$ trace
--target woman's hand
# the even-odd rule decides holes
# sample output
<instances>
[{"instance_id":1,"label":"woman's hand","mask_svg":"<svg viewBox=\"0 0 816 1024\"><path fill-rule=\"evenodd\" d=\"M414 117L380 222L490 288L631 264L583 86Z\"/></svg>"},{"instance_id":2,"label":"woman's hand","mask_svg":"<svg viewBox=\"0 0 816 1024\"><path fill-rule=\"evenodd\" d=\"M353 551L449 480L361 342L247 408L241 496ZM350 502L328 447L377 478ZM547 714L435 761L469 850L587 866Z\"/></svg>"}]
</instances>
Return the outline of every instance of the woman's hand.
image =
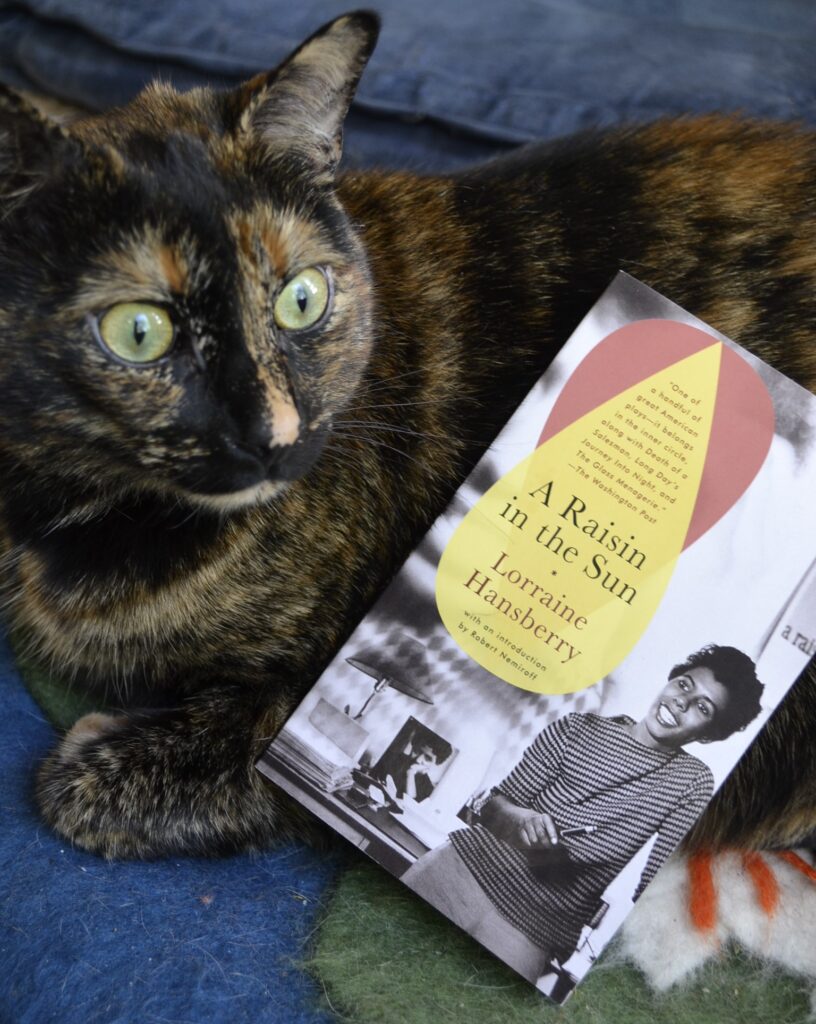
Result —
<instances>
[{"instance_id":1,"label":"woman's hand","mask_svg":"<svg viewBox=\"0 0 816 1024\"><path fill-rule=\"evenodd\" d=\"M559 846L558 832L554 820L549 814L517 805L501 794L495 794L484 807L481 814L481 820L494 834L516 848L541 850L554 848Z\"/></svg>"},{"instance_id":2,"label":"woman's hand","mask_svg":"<svg viewBox=\"0 0 816 1024\"><path fill-rule=\"evenodd\" d=\"M558 831L550 814L529 810L528 817L519 819L517 830L517 842L513 844L523 848L542 849L549 849L558 845Z\"/></svg>"}]
</instances>

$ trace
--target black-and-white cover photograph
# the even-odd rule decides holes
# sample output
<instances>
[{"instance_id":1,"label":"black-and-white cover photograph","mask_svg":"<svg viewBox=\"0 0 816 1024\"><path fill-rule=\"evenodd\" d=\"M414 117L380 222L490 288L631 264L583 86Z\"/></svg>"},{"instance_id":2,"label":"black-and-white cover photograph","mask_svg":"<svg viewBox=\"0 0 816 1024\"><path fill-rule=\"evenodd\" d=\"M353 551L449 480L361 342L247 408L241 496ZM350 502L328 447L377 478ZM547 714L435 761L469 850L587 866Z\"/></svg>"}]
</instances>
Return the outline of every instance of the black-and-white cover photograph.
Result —
<instances>
[{"instance_id":1,"label":"black-and-white cover photograph","mask_svg":"<svg viewBox=\"0 0 816 1024\"><path fill-rule=\"evenodd\" d=\"M562 1003L598 957L649 882L682 839L816 649L816 540L805 519L788 511L816 504L816 399L626 274L619 276L582 324L259 762L262 771L551 998ZM573 373L611 334L633 323L664 321L694 329L748 365L768 397L768 437L753 467L735 465L726 438L741 429L739 405L716 380L712 395L728 404L728 417L713 410L701 457L701 471L675 553L643 540L644 509L673 506L671 488L648 487L649 466L668 480L691 473L692 455L675 405L670 435L656 430L664 407L649 406L649 381L603 408L603 430L591 422L575 441L576 459L551 469L549 533L533 523L520 486L514 489L511 525L506 502L496 504L497 550L520 563L518 577L503 576L488 541L442 574L443 554L475 509L487 520L492 512L481 500L534 450ZM570 588L570 579L599 558L585 538L615 555L629 554L617 586L598 580L597 592ZM653 607L640 615L627 650L617 653L635 604L653 595ZM514 542L520 524L536 528L541 555L534 558ZM734 492L726 503L705 467L718 458L717 473ZM611 513L578 516L579 507L602 509L600 493L614 503ZM527 472L528 491L541 503L541 479ZM653 415L652 427L636 422L635 408ZM603 674L586 682L579 674L604 664ZM597 468L618 462L617 477ZM631 484L639 464L645 483ZM605 630L616 634L603 651Z\"/></svg>"}]
</instances>

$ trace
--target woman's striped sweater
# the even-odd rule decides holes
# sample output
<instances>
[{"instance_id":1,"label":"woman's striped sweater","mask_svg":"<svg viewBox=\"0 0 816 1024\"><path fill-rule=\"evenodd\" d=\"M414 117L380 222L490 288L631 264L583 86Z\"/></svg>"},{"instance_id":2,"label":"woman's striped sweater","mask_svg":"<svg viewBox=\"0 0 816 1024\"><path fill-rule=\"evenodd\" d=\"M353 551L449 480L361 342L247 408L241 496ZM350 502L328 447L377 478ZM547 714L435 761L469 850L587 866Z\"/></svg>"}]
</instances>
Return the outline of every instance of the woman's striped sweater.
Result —
<instances>
[{"instance_id":1,"label":"woman's striped sweater","mask_svg":"<svg viewBox=\"0 0 816 1024\"><path fill-rule=\"evenodd\" d=\"M633 897L637 897L704 809L713 792L713 779L706 764L684 751L664 752L645 746L630 734L631 718L610 719L591 714L573 713L553 723L538 735L515 768L495 790L519 805L550 814L559 829L594 825L592 834L561 840L561 857L541 852L531 859L480 825L451 833L452 845L501 914L542 949L565 958L575 949L582 927L594 916L606 887L656 832L658 837Z\"/></svg>"}]
</instances>

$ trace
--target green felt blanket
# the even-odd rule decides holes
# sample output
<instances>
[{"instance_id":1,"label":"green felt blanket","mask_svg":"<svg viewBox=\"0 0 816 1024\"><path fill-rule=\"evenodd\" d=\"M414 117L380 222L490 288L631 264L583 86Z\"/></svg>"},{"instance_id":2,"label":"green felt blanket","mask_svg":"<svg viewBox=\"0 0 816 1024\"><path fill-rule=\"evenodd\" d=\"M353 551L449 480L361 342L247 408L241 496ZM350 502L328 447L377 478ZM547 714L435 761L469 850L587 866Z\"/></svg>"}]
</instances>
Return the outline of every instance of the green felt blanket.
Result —
<instances>
[{"instance_id":1,"label":"green felt blanket","mask_svg":"<svg viewBox=\"0 0 816 1024\"><path fill-rule=\"evenodd\" d=\"M808 986L733 950L703 969L693 982L662 995L651 992L636 969L616 959L614 948L596 965L563 1009L558 1008L374 864L361 863L348 870L340 880L317 935L310 967L320 977L333 1010L345 1021L363 1024L447 1024L469 1021L479 1024L531 1024L536 1021L566 1024L802 1024L810 1019Z\"/></svg>"}]
</instances>

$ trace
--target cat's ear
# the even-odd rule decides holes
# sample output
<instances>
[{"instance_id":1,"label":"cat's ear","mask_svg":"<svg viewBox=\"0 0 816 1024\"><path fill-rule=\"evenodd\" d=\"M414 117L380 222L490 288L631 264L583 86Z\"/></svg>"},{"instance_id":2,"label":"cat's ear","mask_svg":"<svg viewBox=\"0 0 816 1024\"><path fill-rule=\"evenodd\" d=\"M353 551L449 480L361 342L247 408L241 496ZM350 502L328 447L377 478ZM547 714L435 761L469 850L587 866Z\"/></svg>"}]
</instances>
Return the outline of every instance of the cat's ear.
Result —
<instances>
[{"instance_id":1,"label":"cat's ear","mask_svg":"<svg viewBox=\"0 0 816 1024\"><path fill-rule=\"evenodd\" d=\"M342 127L358 82L376 43L380 22L376 14L364 10L341 16L319 30L273 71L256 76L233 94L238 116L238 131L257 133L273 155L293 151L310 162L319 178L330 179L339 161L342 148Z\"/></svg>"},{"instance_id":2,"label":"cat's ear","mask_svg":"<svg viewBox=\"0 0 816 1024\"><path fill-rule=\"evenodd\" d=\"M37 108L11 89L0 85L0 202L5 198L20 199L38 185L59 160L62 153L71 143L63 128L40 112Z\"/></svg>"}]
</instances>

